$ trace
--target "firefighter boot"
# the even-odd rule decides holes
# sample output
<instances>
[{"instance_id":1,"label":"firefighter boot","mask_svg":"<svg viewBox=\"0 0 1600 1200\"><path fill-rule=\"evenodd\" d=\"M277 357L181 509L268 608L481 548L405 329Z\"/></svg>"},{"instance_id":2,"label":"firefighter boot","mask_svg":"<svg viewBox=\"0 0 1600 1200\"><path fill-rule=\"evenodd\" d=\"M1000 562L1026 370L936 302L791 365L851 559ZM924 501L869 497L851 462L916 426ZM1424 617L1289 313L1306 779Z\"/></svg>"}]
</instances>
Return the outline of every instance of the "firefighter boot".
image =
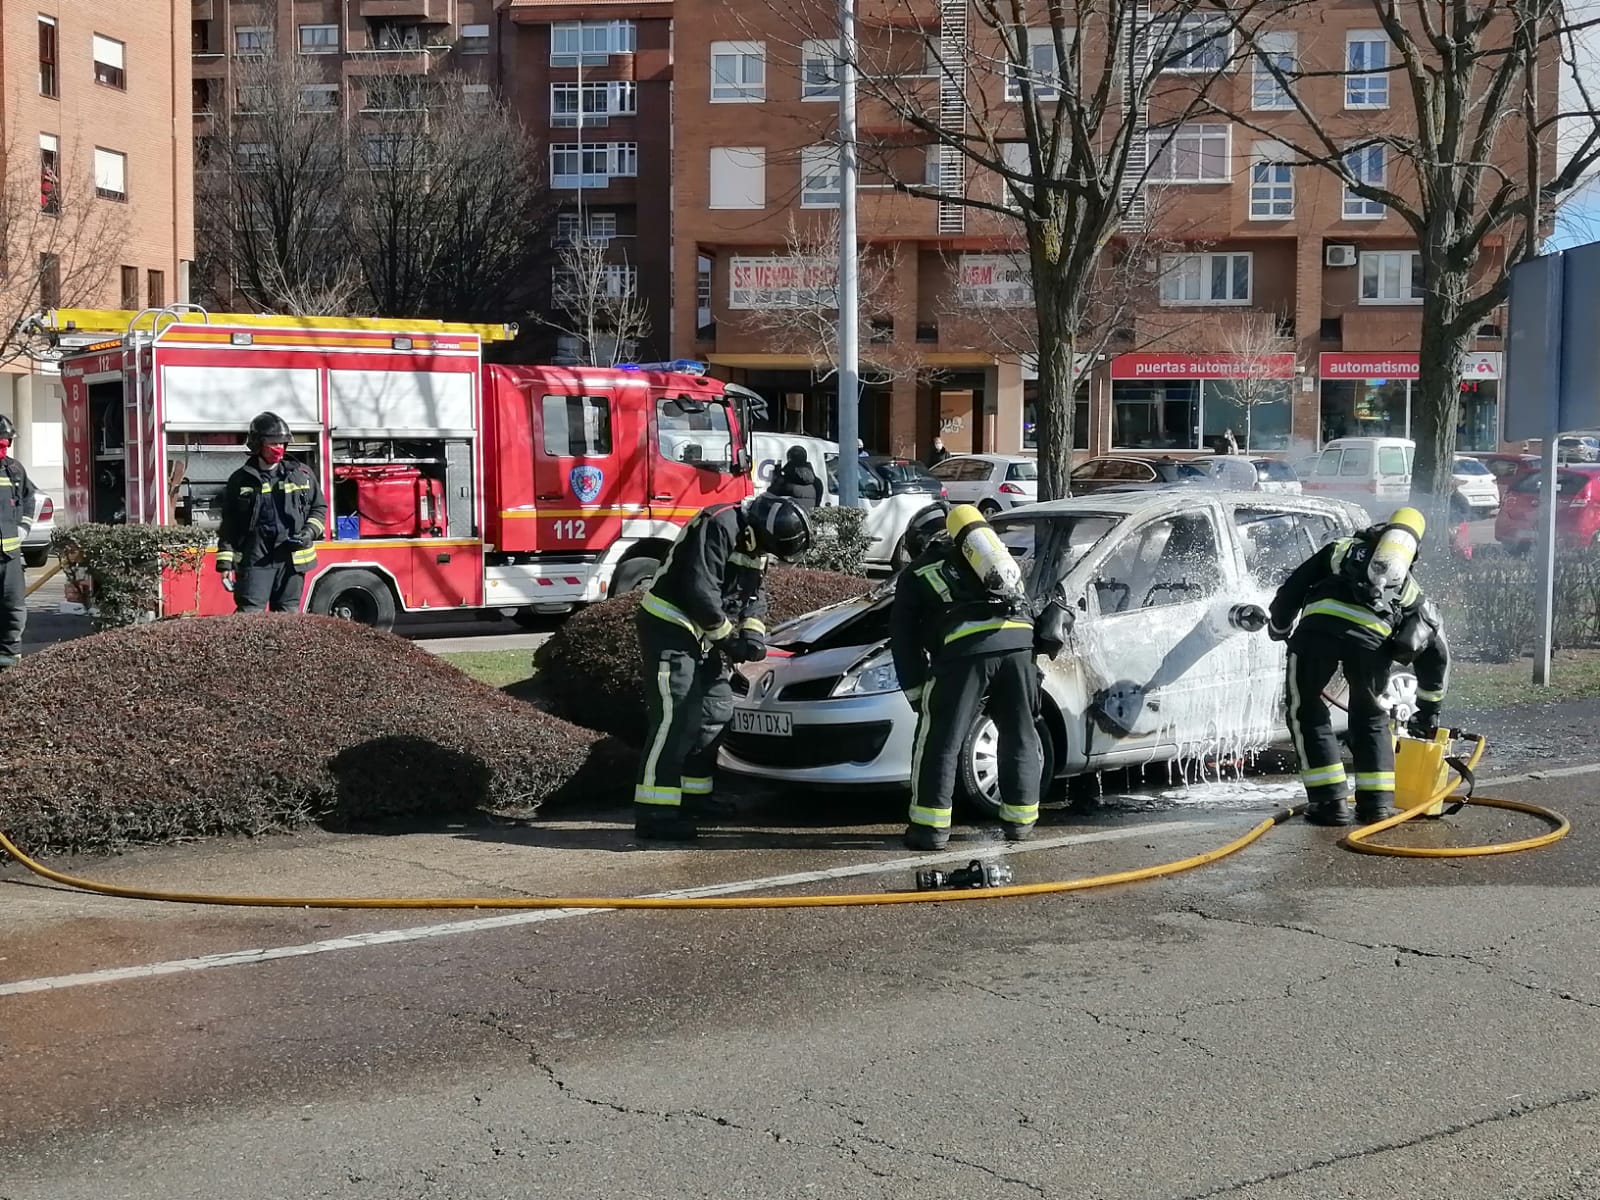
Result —
<instances>
[{"instance_id":1,"label":"firefighter boot","mask_svg":"<svg viewBox=\"0 0 1600 1200\"><path fill-rule=\"evenodd\" d=\"M1390 802L1387 794L1368 795L1358 793L1356 804L1356 816L1361 825L1374 824L1396 814Z\"/></svg>"},{"instance_id":2,"label":"firefighter boot","mask_svg":"<svg viewBox=\"0 0 1600 1200\"><path fill-rule=\"evenodd\" d=\"M1033 823L1016 823L1002 820L1001 825L1006 842L1013 843L1027 841L1031 838L1035 827Z\"/></svg>"},{"instance_id":3,"label":"firefighter boot","mask_svg":"<svg viewBox=\"0 0 1600 1200\"><path fill-rule=\"evenodd\" d=\"M1330 798L1320 797L1308 802L1304 815L1308 823L1321 826L1345 826L1351 822L1345 797Z\"/></svg>"},{"instance_id":4,"label":"firefighter boot","mask_svg":"<svg viewBox=\"0 0 1600 1200\"><path fill-rule=\"evenodd\" d=\"M904 844L909 849L919 851L935 851L947 848L949 840L949 830L934 828L930 826L911 822L904 833Z\"/></svg>"},{"instance_id":5,"label":"firefighter boot","mask_svg":"<svg viewBox=\"0 0 1600 1200\"><path fill-rule=\"evenodd\" d=\"M636 812L634 829L635 837L642 840L663 841L691 841L698 837L698 829L694 817L681 809L674 807L640 806L640 810Z\"/></svg>"}]
</instances>

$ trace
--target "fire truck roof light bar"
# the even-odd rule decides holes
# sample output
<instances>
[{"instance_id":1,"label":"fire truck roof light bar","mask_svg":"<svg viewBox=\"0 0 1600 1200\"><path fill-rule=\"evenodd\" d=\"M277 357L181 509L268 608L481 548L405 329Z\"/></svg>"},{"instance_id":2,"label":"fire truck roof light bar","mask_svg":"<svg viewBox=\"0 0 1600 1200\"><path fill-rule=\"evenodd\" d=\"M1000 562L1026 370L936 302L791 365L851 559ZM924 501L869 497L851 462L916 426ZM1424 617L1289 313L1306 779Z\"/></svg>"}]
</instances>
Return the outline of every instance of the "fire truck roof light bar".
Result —
<instances>
[{"instance_id":1,"label":"fire truck roof light bar","mask_svg":"<svg viewBox=\"0 0 1600 1200\"><path fill-rule=\"evenodd\" d=\"M157 317L169 317L168 324L210 324L261 329L367 331L393 334L397 329L419 334L451 333L476 335L484 343L511 340L517 336L518 327L515 323L493 324L457 323L426 319L393 319L366 317L314 316L214 313L197 310L174 313L168 310L144 310L54 309L45 314L44 329L58 333L103 333L121 335L136 329L149 331Z\"/></svg>"}]
</instances>

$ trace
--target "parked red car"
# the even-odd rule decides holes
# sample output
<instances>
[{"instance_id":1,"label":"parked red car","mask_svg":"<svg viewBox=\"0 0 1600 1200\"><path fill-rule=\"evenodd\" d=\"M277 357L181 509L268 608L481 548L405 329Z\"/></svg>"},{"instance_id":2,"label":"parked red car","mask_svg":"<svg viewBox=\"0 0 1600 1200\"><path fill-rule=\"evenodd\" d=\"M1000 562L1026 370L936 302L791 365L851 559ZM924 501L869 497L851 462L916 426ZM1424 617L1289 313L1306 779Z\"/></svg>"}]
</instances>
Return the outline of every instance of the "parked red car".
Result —
<instances>
[{"instance_id":1,"label":"parked red car","mask_svg":"<svg viewBox=\"0 0 1600 1200\"><path fill-rule=\"evenodd\" d=\"M1570 464L1557 470L1558 506L1556 517L1557 541L1566 546L1600 546L1600 464ZM1540 469L1534 468L1517 476L1506 491L1495 529L1497 540L1513 553L1530 548L1535 536L1542 479Z\"/></svg>"},{"instance_id":2,"label":"parked red car","mask_svg":"<svg viewBox=\"0 0 1600 1200\"><path fill-rule=\"evenodd\" d=\"M1518 453L1493 452L1472 454L1465 456L1477 459L1495 476L1497 486L1502 498L1521 473L1530 468L1536 468L1540 461L1537 455Z\"/></svg>"}]
</instances>

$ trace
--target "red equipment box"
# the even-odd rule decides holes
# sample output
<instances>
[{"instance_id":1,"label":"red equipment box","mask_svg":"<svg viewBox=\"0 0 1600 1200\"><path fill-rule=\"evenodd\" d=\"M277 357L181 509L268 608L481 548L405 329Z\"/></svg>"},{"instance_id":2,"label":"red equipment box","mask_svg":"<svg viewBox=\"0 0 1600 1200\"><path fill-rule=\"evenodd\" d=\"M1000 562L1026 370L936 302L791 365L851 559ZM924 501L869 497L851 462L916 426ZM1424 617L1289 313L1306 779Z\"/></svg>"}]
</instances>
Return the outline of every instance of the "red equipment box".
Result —
<instances>
[{"instance_id":1,"label":"red equipment box","mask_svg":"<svg viewBox=\"0 0 1600 1200\"><path fill-rule=\"evenodd\" d=\"M442 481L423 475L417 467L405 465L372 465L368 466L335 466L334 473L336 484L352 484L355 492L355 507L361 537L439 537L444 535L445 513Z\"/></svg>"}]
</instances>

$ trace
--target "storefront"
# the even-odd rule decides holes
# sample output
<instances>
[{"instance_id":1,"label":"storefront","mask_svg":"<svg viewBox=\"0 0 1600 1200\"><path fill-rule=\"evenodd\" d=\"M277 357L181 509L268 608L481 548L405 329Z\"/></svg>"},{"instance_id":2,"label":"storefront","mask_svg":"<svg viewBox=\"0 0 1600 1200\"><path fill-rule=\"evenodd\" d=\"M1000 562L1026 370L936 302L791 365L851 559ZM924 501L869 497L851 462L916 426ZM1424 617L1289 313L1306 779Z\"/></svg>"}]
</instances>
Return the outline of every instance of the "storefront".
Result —
<instances>
[{"instance_id":1,"label":"storefront","mask_svg":"<svg viewBox=\"0 0 1600 1200\"><path fill-rule=\"evenodd\" d=\"M1319 444L1343 436L1410 436L1414 386L1419 376L1419 355L1414 353L1326 353L1319 357L1320 399ZM1501 374L1500 352L1474 352L1464 357L1460 373L1461 400L1457 434L1457 449L1468 451L1494 451L1499 445L1498 391Z\"/></svg>"},{"instance_id":2,"label":"storefront","mask_svg":"<svg viewBox=\"0 0 1600 1200\"><path fill-rule=\"evenodd\" d=\"M1116 356L1111 362L1111 447L1120 450L1214 450L1230 431L1239 450L1280 451L1288 448L1291 429L1291 390L1296 374L1296 359L1292 352L1250 356L1226 354L1135 353Z\"/></svg>"}]
</instances>

